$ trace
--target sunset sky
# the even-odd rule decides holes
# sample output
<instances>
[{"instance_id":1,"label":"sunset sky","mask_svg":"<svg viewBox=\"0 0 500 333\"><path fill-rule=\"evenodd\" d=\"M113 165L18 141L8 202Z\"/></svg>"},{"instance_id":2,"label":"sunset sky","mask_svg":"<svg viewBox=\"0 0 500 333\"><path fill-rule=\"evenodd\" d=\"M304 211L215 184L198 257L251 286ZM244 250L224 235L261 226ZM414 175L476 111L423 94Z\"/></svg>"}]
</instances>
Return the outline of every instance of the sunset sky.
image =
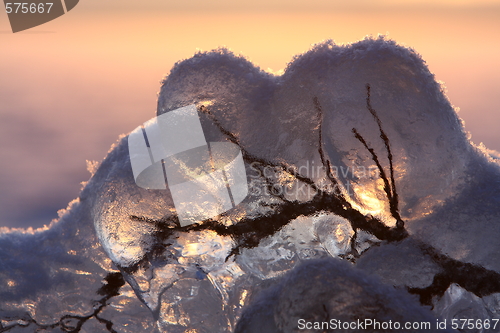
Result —
<instances>
[{"instance_id":1,"label":"sunset sky","mask_svg":"<svg viewBox=\"0 0 500 333\"><path fill-rule=\"evenodd\" d=\"M205 51L224 46L246 57L263 69L279 73L294 56L308 50L312 44L331 39L340 44L353 42L370 35L386 34L400 44L414 48L421 55L437 78L445 83L450 101L458 108L474 143L484 143L488 148L500 150L500 1L487 0L477 1L436 0L422 1L358 1L292 0L217 1L195 0L186 1L82 0L71 12L55 20L30 30L12 34L5 11L0 13L0 150L0 226L22 227L47 225L70 200L77 197L82 182L88 179L85 160L101 160L120 134L127 133L155 115L157 93L162 79L176 62L189 57L199 50Z\"/></svg>"}]
</instances>

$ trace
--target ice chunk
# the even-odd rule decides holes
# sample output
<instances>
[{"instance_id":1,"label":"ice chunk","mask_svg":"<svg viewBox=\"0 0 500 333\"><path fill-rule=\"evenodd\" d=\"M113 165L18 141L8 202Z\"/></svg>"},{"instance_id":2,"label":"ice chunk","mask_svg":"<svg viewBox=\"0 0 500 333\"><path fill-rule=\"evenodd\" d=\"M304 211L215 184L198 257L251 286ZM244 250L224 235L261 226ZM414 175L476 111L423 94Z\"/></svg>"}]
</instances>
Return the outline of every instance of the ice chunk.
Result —
<instances>
[{"instance_id":1,"label":"ice chunk","mask_svg":"<svg viewBox=\"0 0 500 333\"><path fill-rule=\"evenodd\" d=\"M500 167L495 163L488 162L484 156L480 155L474 158L467 172L468 182L462 186L461 191L457 191L454 196L432 214L413 222L408 226L415 236L457 260L475 264L500 273L500 255L498 237L500 233Z\"/></svg>"},{"instance_id":2,"label":"ice chunk","mask_svg":"<svg viewBox=\"0 0 500 333\"><path fill-rule=\"evenodd\" d=\"M169 191L139 189L133 184L127 152L121 143L110 154L89 184L98 189L94 196L93 215L100 240L115 263L124 270L126 278L141 298L156 314L162 330L202 329L199 314L217 309L220 316L202 317L210 328L231 331L249 299L263 284L278 278L306 260L328 256L339 256L357 262L366 269L382 276L387 282L409 288L418 294L433 283L435 275L446 269L446 262L463 259L456 251L446 252L449 247L477 248L471 262L480 265L493 259L494 247L482 252L479 241L469 242L458 238L451 243L444 241L450 228L444 223L433 223L432 228L422 227L468 184L471 165L488 163L468 142L460 120L439 85L416 53L379 37L340 47L328 41L295 58L281 77L262 72L247 61L223 49L197 55L176 65L163 83L158 102L158 117L185 105L195 104L201 116L201 122L207 142L228 140L241 148L250 188L248 197L233 209L191 228L181 227ZM385 241L400 241L413 235L417 238L399 245L386 245ZM401 264L402 272L387 264L387 258L392 258ZM370 251L372 245L380 245L380 250ZM371 264L363 256L375 258ZM441 260L442 255L451 257Z\"/></svg>"},{"instance_id":3,"label":"ice chunk","mask_svg":"<svg viewBox=\"0 0 500 333\"><path fill-rule=\"evenodd\" d=\"M392 329L385 328L384 332L397 332L396 325L403 325L408 322L428 325L427 330L432 331L436 322L429 309L422 308L416 300L404 292L383 284L375 278L368 276L352 267L348 263L333 259L311 260L300 266L285 276L278 284L263 292L245 311L235 331L237 333L245 333L260 332L264 333L287 332L321 332L332 330L359 332L377 332L383 329L375 327L375 322L388 324L391 320ZM426 329L414 329L404 329L405 332L421 332ZM341 323L356 323L345 330ZM452 330L442 330L447 333ZM317 323L319 327L313 327ZM362 322L362 326L357 325Z\"/></svg>"},{"instance_id":4,"label":"ice chunk","mask_svg":"<svg viewBox=\"0 0 500 333\"><path fill-rule=\"evenodd\" d=\"M236 136L240 145L249 153L272 162L282 161L303 171L310 178L322 178L328 171L337 177L340 184L364 212L384 216L388 224L395 223L387 213L389 207L379 169L373 155L377 157L390 183L392 178L398 193L402 216L406 219L414 219L427 214L453 194L455 189L463 182L472 151L462 127L460 119L422 60L416 53L381 38L340 47L328 42L319 45L294 60L282 76L276 77L260 72L248 62L224 50L197 55L176 65L163 84L158 103L158 115L188 103L207 103L209 109L222 127ZM320 146L331 166L326 171L318 153ZM370 85L370 107L367 102L368 95L367 84ZM367 147L357 138L354 129L366 143ZM388 142L381 138L381 128L385 134Z\"/></svg>"},{"instance_id":5,"label":"ice chunk","mask_svg":"<svg viewBox=\"0 0 500 333\"><path fill-rule=\"evenodd\" d=\"M97 169L69 213L47 230L32 235L13 233L1 236L1 329L31 330L42 325L76 327L85 318L82 330L94 331L102 323L95 311L114 318L124 332L142 330L135 314L143 314L130 288L154 316L156 327L163 332L233 332L239 321L239 329L256 330L256 319L271 330L294 331L298 316L332 316L338 314L348 319L360 313L374 319L431 320L426 307L435 304L435 314L450 317L447 311L461 304L473 304L473 315L485 317L484 309L497 312L496 295L500 294L499 244L499 187L500 171L498 163L468 142L462 124L440 87L417 54L381 37L339 47L328 40L294 59L282 76L269 75L224 49L199 54L176 65L163 83L159 97L157 117L179 108L195 105L206 141L214 156L219 156L217 142L232 145L242 152L224 168L226 189L215 181L211 189L226 190L232 205L223 214L207 198L195 209L187 205L181 209L193 213L190 223L183 223L176 205L176 188L194 168L190 166L179 172L174 160L166 162L168 171L166 188L148 189L137 185L133 168L146 168L156 160L133 167L131 160L145 158L144 132L137 130L117 143ZM367 275L378 274L383 282L410 291L422 305ZM157 125L150 124L148 136L169 138ZM310 261L334 257L346 259L348 263ZM209 161L207 155L191 160L199 165ZM256 295L273 286L269 298ZM257 309L261 306L273 309L274 316ZM143 331L153 330L151 321L145 320ZM59 321L68 313L77 313L67 322ZM145 178L160 178L160 168ZM334 306L337 300L347 305L342 309ZM248 183L248 193L238 183ZM183 192L183 203L191 198Z\"/></svg>"},{"instance_id":6,"label":"ice chunk","mask_svg":"<svg viewBox=\"0 0 500 333\"><path fill-rule=\"evenodd\" d=\"M66 332L70 331L91 332L109 332L108 326L116 329L120 332L154 332L155 326L151 313L136 297L130 286L124 286L124 280L99 245L89 214L90 208L76 199L57 223L53 222L49 228L35 231L11 231L0 234L0 332Z\"/></svg>"},{"instance_id":7,"label":"ice chunk","mask_svg":"<svg viewBox=\"0 0 500 333\"><path fill-rule=\"evenodd\" d=\"M480 333L498 329L498 325L491 321L491 318L483 301L475 295L465 290L456 284L452 284L446 291L443 297L436 304L435 312L448 322L451 327L453 322L457 323L459 331L474 332ZM471 318L473 322L473 328L467 327L464 323L469 323ZM492 325L487 329L483 327L483 322L487 322ZM481 325L477 325L479 319Z\"/></svg>"},{"instance_id":8,"label":"ice chunk","mask_svg":"<svg viewBox=\"0 0 500 333\"><path fill-rule=\"evenodd\" d=\"M396 286L404 286L414 288L424 288L431 285L436 274L442 272L442 268L426 253L422 249L417 242L412 239L407 239L397 244L388 244L384 246L375 247L362 256L357 261L357 267L369 273L378 275L385 283Z\"/></svg>"}]
</instances>

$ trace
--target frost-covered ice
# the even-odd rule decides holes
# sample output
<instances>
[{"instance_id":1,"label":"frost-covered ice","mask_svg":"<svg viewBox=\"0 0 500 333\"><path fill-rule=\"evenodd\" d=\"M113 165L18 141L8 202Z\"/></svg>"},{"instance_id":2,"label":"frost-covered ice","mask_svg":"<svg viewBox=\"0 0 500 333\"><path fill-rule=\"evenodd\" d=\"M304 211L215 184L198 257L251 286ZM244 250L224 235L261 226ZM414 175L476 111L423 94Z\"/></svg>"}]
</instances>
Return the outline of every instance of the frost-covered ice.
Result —
<instances>
[{"instance_id":1,"label":"frost-covered ice","mask_svg":"<svg viewBox=\"0 0 500 333\"><path fill-rule=\"evenodd\" d=\"M158 101L158 115L195 103L207 142L233 142L242 150L249 187L247 199L222 215L192 225L180 226L169 190L145 190L134 183L126 136L119 141L100 165L78 198L51 228L31 234L11 231L0 235L0 331L32 332L38 327L54 333L73 325L74 331L159 332L294 332L297 317L363 319L428 320L435 324L435 318L500 319L500 207L500 172L497 153L470 144L458 115L418 54L380 37L341 47L327 41L293 59L282 76L271 75L224 49L199 54L176 64L162 86ZM302 296L308 302L303 307L296 304ZM313 289L307 277L318 281ZM336 292L325 292L331 286Z\"/></svg>"},{"instance_id":2,"label":"frost-covered ice","mask_svg":"<svg viewBox=\"0 0 500 333\"><path fill-rule=\"evenodd\" d=\"M125 284L121 275L102 249L95 234L88 208L76 199L69 206L57 223L52 223L49 229L32 232L11 231L0 234L0 332L108 332L114 330L128 333L153 332L155 328L152 316L146 307L136 298L132 288Z\"/></svg>"}]
</instances>

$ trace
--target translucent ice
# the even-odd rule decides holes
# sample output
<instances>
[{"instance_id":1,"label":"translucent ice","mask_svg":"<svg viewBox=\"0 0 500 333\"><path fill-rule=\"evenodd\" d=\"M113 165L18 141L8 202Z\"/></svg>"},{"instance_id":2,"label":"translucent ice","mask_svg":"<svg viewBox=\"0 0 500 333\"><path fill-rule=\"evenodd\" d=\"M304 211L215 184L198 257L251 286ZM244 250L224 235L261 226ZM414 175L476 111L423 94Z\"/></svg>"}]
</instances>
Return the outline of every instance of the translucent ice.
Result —
<instances>
[{"instance_id":1,"label":"translucent ice","mask_svg":"<svg viewBox=\"0 0 500 333\"><path fill-rule=\"evenodd\" d=\"M168 182L166 189L148 189L137 186L131 164L128 137L123 137L110 151L67 214L47 230L33 234L11 232L1 236L1 329L31 329L35 326L55 330L84 321L81 331L108 330L109 325L120 332L153 330L152 321L135 319L147 305L158 330L165 332L213 332L252 331L292 332L298 315L313 318L324 305L342 301L347 308L328 307L324 315L355 319L397 318L417 321L435 317L454 318L462 307L472 308L470 315L485 317L499 311L500 279L499 253L500 175L497 153L470 144L457 114L417 53L380 37L340 47L328 41L293 59L281 77L266 73L224 49L199 54L176 64L162 85L158 101L158 116L194 104L207 142L229 142L241 150L248 182L248 196L233 209L195 224L181 225ZM303 294L308 296L306 308L297 305ZM60 321L75 313L78 319L66 323ZM57 303L54 296L76 297ZM332 257L351 262L331 264ZM316 279L317 288L310 288L310 277ZM325 292L331 285L338 293ZM114 306L101 306L103 299Z\"/></svg>"}]
</instances>

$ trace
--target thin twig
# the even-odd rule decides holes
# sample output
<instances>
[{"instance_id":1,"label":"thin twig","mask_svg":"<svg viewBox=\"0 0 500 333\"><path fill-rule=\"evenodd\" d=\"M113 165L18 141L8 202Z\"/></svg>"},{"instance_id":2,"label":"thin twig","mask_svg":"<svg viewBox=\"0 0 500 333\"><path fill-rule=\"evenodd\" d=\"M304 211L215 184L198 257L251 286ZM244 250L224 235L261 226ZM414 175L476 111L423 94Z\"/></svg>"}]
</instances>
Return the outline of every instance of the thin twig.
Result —
<instances>
[{"instance_id":1,"label":"thin twig","mask_svg":"<svg viewBox=\"0 0 500 333\"><path fill-rule=\"evenodd\" d=\"M343 196L338 186L338 182L333 175L330 160L326 159L323 147L322 127L323 121L323 111L319 99L315 96L313 99L314 106L318 112L318 129L319 135L318 150L322 164L326 168L327 172L327 176L331 182L334 186L336 195L347 202Z\"/></svg>"},{"instance_id":2,"label":"thin twig","mask_svg":"<svg viewBox=\"0 0 500 333\"><path fill-rule=\"evenodd\" d=\"M382 127L382 123L376 111L371 104L371 86L367 82L366 87L367 93L366 102L367 108L372 115L376 121L380 132L380 138L383 140L388 156L390 174L391 186L391 194L389 198L390 209L391 213L396 220L398 224L402 224L403 221L399 213L399 201L395 183L393 163L393 157L390 145L389 139Z\"/></svg>"}]
</instances>

